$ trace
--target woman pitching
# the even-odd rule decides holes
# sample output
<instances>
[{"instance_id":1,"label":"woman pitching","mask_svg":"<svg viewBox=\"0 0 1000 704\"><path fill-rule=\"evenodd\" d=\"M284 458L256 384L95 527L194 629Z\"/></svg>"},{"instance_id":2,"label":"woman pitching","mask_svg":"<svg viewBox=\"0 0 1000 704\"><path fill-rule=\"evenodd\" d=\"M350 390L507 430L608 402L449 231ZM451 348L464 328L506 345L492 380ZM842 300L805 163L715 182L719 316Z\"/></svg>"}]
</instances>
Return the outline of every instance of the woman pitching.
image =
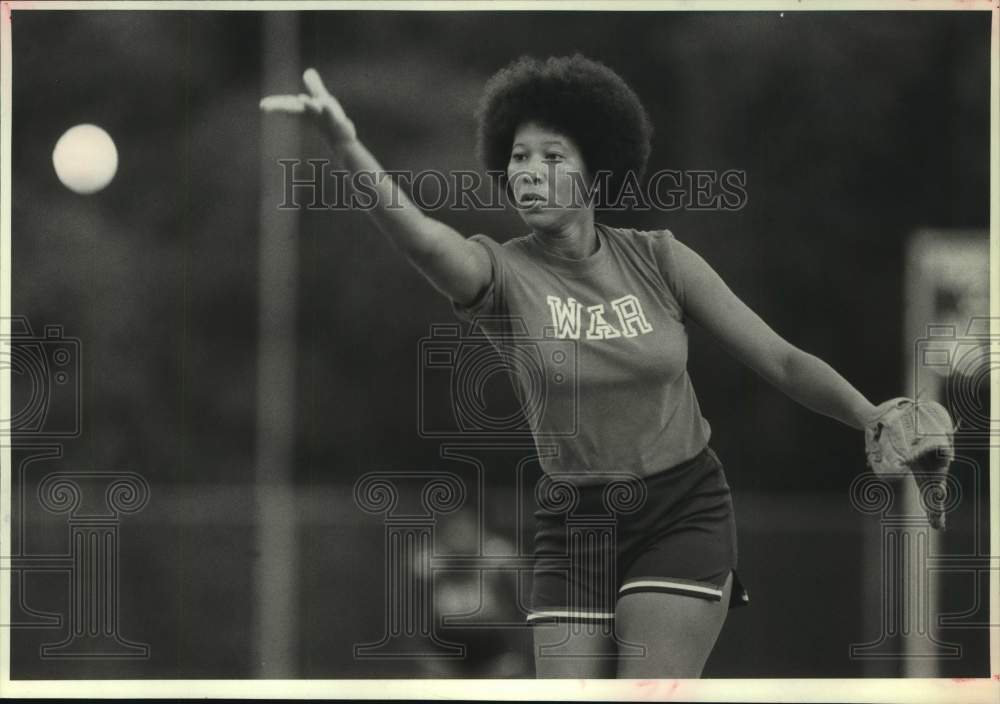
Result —
<instances>
[{"instance_id":1,"label":"woman pitching","mask_svg":"<svg viewBox=\"0 0 1000 704\"><path fill-rule=\"evenodd\" d=\"M642 484L642 502L617 514L613 541L567 541L566 516L544 505L538 510L530 623L534 625L536 675L540 677L699 677L731 607L748 599L735 574L737 554L732 502L721 463L708 445L710 433L687 372L687 325L693 321L707 330L738 359L803 406L858 429L870 428L880 411L825 362L789 344L747 307L702 257L666 230L648 232L609 227L595 221L594 190L615 194L627 175L642 176L650 150L651 127L641 102L620 77L602 64L576 56L543 60L522 58L496 74L487 84L478 112L480 153L487 170L504 172L504 186L530 232L501 244L481 234L469 239L424 213L398 193L389 179L374 180L377 202L371 217L410 263L467 318L483 315L518 320L532 339L573 339L577 350L577 377L549 389L545 413L532 420L535 438L557 448L540 460L546 477L574 486L576 513L608 511L608 475L633 477ZM263 98L264 111L308 115L321 126L337 159L351 172L382 173L382 167L359 140L354 125L312 68L303 75L308 93ZM576 434L561 437L553 429L566 427L567 414L574 414ZM528 379L514 377L522 399L533 392ZM500 329L492 337L499 348L513 343Z\"/></svg>"}]
</instances>

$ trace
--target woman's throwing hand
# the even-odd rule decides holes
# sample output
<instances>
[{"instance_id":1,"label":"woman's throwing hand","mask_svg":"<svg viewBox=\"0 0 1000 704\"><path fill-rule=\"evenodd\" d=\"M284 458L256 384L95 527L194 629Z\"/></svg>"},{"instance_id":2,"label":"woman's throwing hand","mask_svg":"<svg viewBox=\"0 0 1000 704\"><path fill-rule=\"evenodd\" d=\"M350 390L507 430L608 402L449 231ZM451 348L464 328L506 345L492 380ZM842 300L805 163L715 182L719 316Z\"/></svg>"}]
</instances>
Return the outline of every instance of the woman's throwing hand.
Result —
<instances>
[{"instance_id":1,"label":"woman's throwing hand","mask_svg":"<svg viewBox=\"0 0 1000 704\"><path fill-rule=\"evenodd\" d=\"M303 82L308 92L295 95L270 95L261 99L260 108L265 112L292 114L308 114L314 116L326 136L334 147L354 141L357 137L354 123L349 119L340 103L326 88L318 72L312 68L308 68L303 75Z\"/></svg>"}]
</instances>

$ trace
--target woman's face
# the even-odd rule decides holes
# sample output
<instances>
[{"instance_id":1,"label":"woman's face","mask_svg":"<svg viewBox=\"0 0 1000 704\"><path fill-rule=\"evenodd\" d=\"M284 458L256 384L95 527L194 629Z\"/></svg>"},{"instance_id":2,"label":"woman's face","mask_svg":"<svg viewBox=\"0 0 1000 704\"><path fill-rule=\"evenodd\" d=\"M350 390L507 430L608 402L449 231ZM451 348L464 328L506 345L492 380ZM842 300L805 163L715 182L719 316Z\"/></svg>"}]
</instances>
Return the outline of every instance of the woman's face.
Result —
<instances>
[{"instance_id":1,"label":"woman's face","mask_svg":"<svg viewBox=\"0 0 1000 704\"><path fill-rule=\"evenodd\" d=\"M587 204L587 187L588 179L582 153L570 137L531 122L521 125L515 133L507 173L516 208L527 224L541 230L555 229L580 217L582 211L591 211Z\"/></svg>"}]
</instances>

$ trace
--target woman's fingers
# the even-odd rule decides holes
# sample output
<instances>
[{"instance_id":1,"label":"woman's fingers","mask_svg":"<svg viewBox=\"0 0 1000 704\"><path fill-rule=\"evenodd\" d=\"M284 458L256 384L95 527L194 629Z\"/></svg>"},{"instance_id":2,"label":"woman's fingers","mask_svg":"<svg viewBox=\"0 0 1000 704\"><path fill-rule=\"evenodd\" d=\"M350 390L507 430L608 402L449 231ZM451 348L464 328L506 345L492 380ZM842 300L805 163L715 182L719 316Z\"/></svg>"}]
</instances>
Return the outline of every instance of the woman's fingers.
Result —
<instances>
[{"instance_id":1,"label":"woman's fingers","mask_svg":"<svg viewBox=\"0 0 1000 704\"><path fill-rule=\"evenodd\" d=\"M337 100L327 91L316 69L308 68L303 75L303 81L309 93L301 93L297 95L274 95L263 98L259 103L262 111L289 114L297 114L310 113L317 116L322 116L321 122L331 141L337 144L355 139L356 135L354 126Z\"/></svg>"},{"instance_id":2,"label":"woman's fingers","mask_svg":"<svg viewBox=\"0 0 1000 704\"><path fill-rule=\"evenodd\" d=\"M280 112L298 114L304 113L307 109L307 105L302 95L273 95L264 97L260 101L260 109L266 112Z\"/></svg>"},{"instance_id":3,"label":"woman's fingers","mask_svg":"<svg viewBox=\"0 0 1000 704\"><path fill-rule=\"evenodd\" d=\"M346 114L339 102L327 89L318 72L313 68L307 68L303 75L303 81L317 110L327 107L330 111L332 117L337 120L346 120Z\"/></svg>"},{"instance_id":4,"label":"woman's fingers","mask_svg":"<svg viewBox=\"0 0 1000 704\"><path fill-rule=\"evenodd\" d=\"M279 112L289 114L301 114L307 112L312 112L318 114L322 112L323 106L320 100L306 94L296 95L278 95L268 96L260 100L260 109L266 112Z\"/></svg>"},{"instance_id":5,"label":"woman's fingers","mask_svg":"<svg viewBox=\"0 0 1000 704\"><path fill-rule=\"evenodd\" d=\"M280 112L300 114L309 111L321 113L324 107L328 107L337 119L347 117L336 99L326 89L316 69L309 68L304 72L303 81L310 94L302 93L295 95L275 95L264 97L260 102L260 108L266 112Z\"/></svg>"},{"instance_id":6,"label":"woman's fingers","mask_svg":"<svg viewBox=\"0 0 1000 704\"><path fill-rule=\"evenodd\" d=\"M330 95L325 86L318 72L313 68L307 68L303 75L303 81L310 94L315 98L328 98Z\"/></svg>"},{"instance_id":7,"label":"woman's fingers","mask_svg":"<svg viewBox=\"0 0 1000 704\"><path fill-rule=\"evenodd\" d=\"M307 68L303 74L303 81L310 94L314 110L320 112L325 108L329 110L330 117L338 124L350 122L343 108L335 97L328 91L319 74L314 68Z\"/></svg>"}]
</instances>

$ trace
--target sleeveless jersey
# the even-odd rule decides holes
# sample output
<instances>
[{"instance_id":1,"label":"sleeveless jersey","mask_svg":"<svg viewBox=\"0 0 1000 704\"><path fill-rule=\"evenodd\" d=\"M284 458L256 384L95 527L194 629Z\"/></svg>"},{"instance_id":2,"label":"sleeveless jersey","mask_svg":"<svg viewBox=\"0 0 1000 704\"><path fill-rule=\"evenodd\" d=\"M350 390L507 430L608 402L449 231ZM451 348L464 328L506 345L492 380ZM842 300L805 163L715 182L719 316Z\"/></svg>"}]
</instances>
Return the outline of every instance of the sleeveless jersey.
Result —
<instances>
[{"instance_id":1,"label":"sleeveless jersey","mask_svg":"<svg viewBox=\"0 0 1000 704\"><path fill-rule=\"evenodd\" d=\"M479 325L503 356L539 451L541 466L548 473L573 473L575 482L586 483L584 476L610 472L647 476L695 457L708 443L711 430L701 413L686 367L688 342L685 324L683 283L672 255L674 236L666 230L648 232L597 225L598 250L582 260L563 259L544 247L533 234L516 238L501 245L483 234L471 238L486 248L492 265L492 280L479 298L468 306L453 305L459 317Z\"/></svg>"}]
</instances>

